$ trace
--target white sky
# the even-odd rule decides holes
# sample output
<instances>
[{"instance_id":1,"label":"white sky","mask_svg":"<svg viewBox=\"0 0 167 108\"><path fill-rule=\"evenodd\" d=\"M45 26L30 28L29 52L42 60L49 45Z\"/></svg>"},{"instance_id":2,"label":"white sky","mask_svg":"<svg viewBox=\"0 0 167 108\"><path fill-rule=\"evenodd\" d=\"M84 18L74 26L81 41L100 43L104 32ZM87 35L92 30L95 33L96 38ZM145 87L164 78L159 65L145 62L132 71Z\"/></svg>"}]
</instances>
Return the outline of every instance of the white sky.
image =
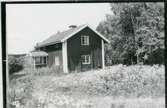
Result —
<instances>
[{"instance_id":1,"label":"white sky","mask_svg":"<svg viewBox=\"0 0 167 108\"><path fill-rule=\"evenodd\" d=\"M6 18L7 22L7 38L6 36L7 44L7 53L12 54L28 53L29 51L33 50L34 47L37 42L40 42L44 40L53 34L54 34L58 31L62 31L68 29L68 26L73 24L78 25L84 24L88 24L96 28L100 21L104 20L106 14L112 14L111 10L110 9L110 5L107 3L76 3L74 4L8 4L7 7L7 14Z\"/></svg>"}]
</instances>

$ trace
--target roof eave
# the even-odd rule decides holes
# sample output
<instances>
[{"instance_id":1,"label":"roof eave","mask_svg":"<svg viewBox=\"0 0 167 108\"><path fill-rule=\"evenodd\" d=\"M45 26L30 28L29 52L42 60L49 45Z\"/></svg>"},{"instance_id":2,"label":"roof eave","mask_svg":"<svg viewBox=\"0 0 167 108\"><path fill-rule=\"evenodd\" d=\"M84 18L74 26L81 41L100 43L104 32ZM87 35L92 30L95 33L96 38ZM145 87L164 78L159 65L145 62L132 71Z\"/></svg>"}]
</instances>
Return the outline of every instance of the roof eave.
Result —
<instances>
[{"instance_id":1,"label":"roof eave","mask_svg":"<svg viewBox=\"0 0 167 108\"><path fill-rule=\"evenodd\" d=\"M81 28L75 32L73 33L61 40L61 42L64 42L77 33L87 27L88 27L98 35L102 38L105 42L110 43L110 41L97 31L90 26L90 25L87 24L85 25Z\"/></svg>"},{"instance_id":2,"label":"roof eave","mask_svg":"<svg viewBox=\"0 0 167 108\"><path fill-rule=\"evenodd\" d=\"M48 46L60 43L63 43L61 41L59 42L55 42L47 44L36 46L36 48L39 48Z\"/></svg>"}]
</instances>

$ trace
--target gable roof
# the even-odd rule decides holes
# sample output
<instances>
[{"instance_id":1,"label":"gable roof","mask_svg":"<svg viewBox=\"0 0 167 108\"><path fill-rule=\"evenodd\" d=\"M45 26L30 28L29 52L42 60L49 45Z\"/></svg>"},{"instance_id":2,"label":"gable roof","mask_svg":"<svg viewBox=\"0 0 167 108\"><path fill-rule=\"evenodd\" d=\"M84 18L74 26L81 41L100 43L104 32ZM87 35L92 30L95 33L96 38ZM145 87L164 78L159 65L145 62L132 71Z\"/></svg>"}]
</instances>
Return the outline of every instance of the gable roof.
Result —
<instances>
[{"instance_id":1,"label":"gable roof","mask_svg":"<svg viewBox=\"0 0 167 108\"><path fill-rule=\"evenodd\" d=\"M75 27L77 28L71 28L67 30L62 32L58 32L58 33L53 35L47 39L39 43L38 43L36 47L41 47L50 45L58 43L62 43L68 39L73 36L80 31L87 27L88 27L92 30L105 41L105 42L110 43L110 41L98 32L95 30L89 25L88 25L84 24L86 25L82 25Z\"/></svg>"}]
</instances>

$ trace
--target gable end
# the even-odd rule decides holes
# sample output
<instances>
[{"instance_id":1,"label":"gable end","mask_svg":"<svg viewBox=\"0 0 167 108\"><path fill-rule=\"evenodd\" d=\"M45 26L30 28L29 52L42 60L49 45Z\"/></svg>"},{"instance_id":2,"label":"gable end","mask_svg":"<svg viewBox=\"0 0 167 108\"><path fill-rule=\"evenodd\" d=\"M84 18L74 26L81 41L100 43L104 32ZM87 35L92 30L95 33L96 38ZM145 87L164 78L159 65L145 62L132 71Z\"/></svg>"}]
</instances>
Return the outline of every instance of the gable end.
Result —
<instances>
[{"instance_id":1,"label":"gable end","mask_svg":"<svg viewBox=\"0 0 167 108\"><path fill-rule=\"evenodd\" d=\"M110 42L107 38L102 35L97 31L94 29L89 25L86 25L84 26L78 30L67 36L60 41L63 42L75 35L75 34L79 32L87 27L97 34L98 36L102 38L105 42L110 43Z\"/></svg>"}]
</instances>

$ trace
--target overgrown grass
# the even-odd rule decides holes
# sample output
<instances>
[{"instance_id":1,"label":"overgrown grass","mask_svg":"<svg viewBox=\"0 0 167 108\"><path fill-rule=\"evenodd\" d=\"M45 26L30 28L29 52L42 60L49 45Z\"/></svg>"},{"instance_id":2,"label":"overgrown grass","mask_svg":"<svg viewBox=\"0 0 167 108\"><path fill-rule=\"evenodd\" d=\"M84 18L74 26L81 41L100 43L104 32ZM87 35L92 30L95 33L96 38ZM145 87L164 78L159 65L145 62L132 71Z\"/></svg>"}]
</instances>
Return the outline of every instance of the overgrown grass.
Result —
<instances>
[{"instance_id":1,"label":"overgrown grass","mask_svg":"<svg viewBox=\"0 0 167 108\"><path fill-rule=\"evenodd\" d=\"M109 67L103 70L90 71L81 73L63 74L57 69L46 68L35 70L25 70L19 73L25 74L25 75L12 80L10 88L8 91L9 95L9 102L11 105L15 104L23 106L25 108L45 108L43 107L50 108L100 108L101 105L105 106L102 108L134 108L133 106L136 105L135 108L160 108L164 108L164 102L160 103L157 103L156 99L163 99L165 95L165 75L164 66L160 66L156 65L152 66L141 66L143 65L129 66L118 65ZM115 96L116 100L120 97L137 100L136 101L130 100L132 101L122 101L112 102ZM141 99L149 98L153 100L149 101L141 101ZM111 98L104 102L106 96ZM153 107L151 106L151 102L155 106Z\"/></svg>"},{"instance_id":2,"label":"overgrown grass","mask_svg":"<svg viewBox=\"0 0 167 108\"><path fill-rule=\"evenodd\" d=\"M157 99L149 98L135 98L131 99L125 98L118 98L114 99L110 97L105 97L101 99L101 98L94 99L94 103L93 101L94 105L93 108L165 108L165 99L163 98L155 98Z\"/></svg>"}]
</instances>

